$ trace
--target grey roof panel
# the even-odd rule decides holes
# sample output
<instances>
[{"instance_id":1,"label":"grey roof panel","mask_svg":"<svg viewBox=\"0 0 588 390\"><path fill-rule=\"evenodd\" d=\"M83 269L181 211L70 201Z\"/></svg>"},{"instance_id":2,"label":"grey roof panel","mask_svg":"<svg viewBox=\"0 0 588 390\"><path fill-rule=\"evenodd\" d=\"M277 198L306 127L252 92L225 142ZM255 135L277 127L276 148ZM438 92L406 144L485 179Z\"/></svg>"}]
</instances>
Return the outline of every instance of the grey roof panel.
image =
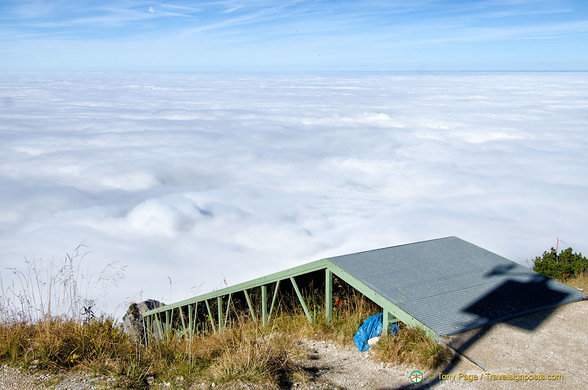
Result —
<instances>
[{"instance_id":1,"label":"grey roof panel","mask_svg":"<svg viewBox=\"0 0 588 390\"><path fill-rule=\"evenodd\" d=\"M566 303L581 300L583 294L578 291L539 274L525 267L456 237L444 238L335 257L328 259L390 301L442 336L459 333L519 315Z\"/></svg>"}]
</instances>

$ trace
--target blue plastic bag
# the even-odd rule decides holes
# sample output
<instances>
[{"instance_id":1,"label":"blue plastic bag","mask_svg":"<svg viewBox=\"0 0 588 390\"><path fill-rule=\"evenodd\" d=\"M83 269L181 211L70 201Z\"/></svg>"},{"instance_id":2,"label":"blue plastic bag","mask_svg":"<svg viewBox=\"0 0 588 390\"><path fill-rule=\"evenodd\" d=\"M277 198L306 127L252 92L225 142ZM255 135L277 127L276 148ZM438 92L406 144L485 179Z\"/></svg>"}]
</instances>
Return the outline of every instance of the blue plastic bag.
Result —
<instances>
[{"instance_id":1,"label":"blue plastic bag","mask_svg":"<svg viewBox=\"0 0 588 390\"><path fill-rule=\"evenodd\" d=\"M354 341L359 351L363 352L368 350L371 346L366 342L370 339L381 335L383 327L383 313L378 314L374 315L367 318L360 327L354 337ZM389 334L393 335L397 332L398 328L397 324L391 324Z\"/></svg>"}]
</instances>

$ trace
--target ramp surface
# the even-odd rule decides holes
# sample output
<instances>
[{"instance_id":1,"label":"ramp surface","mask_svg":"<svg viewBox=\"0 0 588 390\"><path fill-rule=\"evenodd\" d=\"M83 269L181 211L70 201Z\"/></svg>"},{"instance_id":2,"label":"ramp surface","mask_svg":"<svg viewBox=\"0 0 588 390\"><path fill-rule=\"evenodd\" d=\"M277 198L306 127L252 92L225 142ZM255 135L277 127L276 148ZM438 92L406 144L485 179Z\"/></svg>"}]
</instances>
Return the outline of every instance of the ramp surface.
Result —
<instances>
[{"instance_id":1,"label":"ramp surface","mask_svg":"<svg viewBox=\"0 0 588 390\"><path fill-rule=\"evenodd\" d=\"M433 330L440 336L452 335L517 316L571 302L582 300L583 294L575 289L543 276L523 266L456 237L438 239L335 257L327 259L353 275L364 284Z\"/></svg>"}]
</instances>

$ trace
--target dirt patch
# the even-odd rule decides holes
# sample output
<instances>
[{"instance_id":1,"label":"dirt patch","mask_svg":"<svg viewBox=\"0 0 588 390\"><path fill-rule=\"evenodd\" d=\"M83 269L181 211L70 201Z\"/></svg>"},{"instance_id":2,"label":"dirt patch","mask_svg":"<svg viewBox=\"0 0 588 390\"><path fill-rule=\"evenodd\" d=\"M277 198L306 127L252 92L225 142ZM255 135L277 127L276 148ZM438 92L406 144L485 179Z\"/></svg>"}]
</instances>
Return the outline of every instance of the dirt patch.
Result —
<instances>
[{"instance_id":1,"label":"dirt patch","mask_svg":"<svg viewBox=\"0 0 588 390\"><path fill-rule=\"evenodd\" d=\"M445 340L449 344L467 356L473 363L458 355L445 370L423 370L418 367L393 366L372 361L369 357L369 352L361 353L354 348L341 348L331 342L303 341L309 349L310 358L305 363L306 368L315 370L315 380L331 383L335 388L354 389L405 389L418 388L487 389L537 388L548 389L585 389L588 378L588 360L586 356L588 349L588 300L521 317L485 328L476 330ZM425 379L418 385L413 384L408 377L413 370L422 370ZM514 380L516 375L543 375L545 380ZM511 375L511 379L498 378L498 375ZM548 375L561 375L549 381ZM480 365L485 371L477 367L474 363Z\"/></svg>"},{"instance_id":2,"label":"dirt patch","mask_svg":"<svg viewBox=\"0 0 588 390\"><path fill-rule=\"evenodd\" d=\"M583 301L521 317L486 328L465 333L450 340L449 344L455 347L484 368L484 372L462 358L443 371L451 375L468 374L477 375L480 379L475 382L469 382L464 377L460 381L467 387L485 389L505 389L513 387L555 389L585 389L588 378L588 362L586 355L588 348L588 301ZM491 376L500 374L507 375L523 374L532 375L543 375L546 379L525 381L499 380ZM443 380L439 381L439 388L456 387L457 376L453 383ZM563 375L562 379L547 380L548 375ZM426 374L438 374L437 371Z\"/></svg>"}]
</instances>

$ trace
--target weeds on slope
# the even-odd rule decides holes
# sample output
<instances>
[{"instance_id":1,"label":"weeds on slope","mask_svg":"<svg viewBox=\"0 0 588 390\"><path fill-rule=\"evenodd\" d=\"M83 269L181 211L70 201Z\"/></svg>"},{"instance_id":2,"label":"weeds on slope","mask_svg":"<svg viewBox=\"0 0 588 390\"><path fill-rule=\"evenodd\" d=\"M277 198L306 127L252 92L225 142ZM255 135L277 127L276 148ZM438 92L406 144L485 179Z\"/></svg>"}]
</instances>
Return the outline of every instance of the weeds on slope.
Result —
<instances>
[{"instance_id":1,"label":"weeds on slope","mask_svg":"<svg viewBox=\"0 0 588 390\"><path fill-rule=\"evenodd\" d=\"M25 323L0 324L0 362L18 366L55 372L62 370L83 370L115 378L118 386L132 388L145 388L149 380L181 382L187 386L198 380L222 383L236 381L278 384L287 382L294 377L304 376L303 370L294 360L302 354L293 337L261 328L249 320L218 333L189 339L172 336L167 339L152 343L147 347L132 340L110 319L99 318L83 323L70 320L56 320L33 324Z\"/></svg>"},{"instance_id":2,"label":"weeds on slope","mask_svg":"<svg viewBox=\"0 0 588 390\"><path fill-rule=\"evenodd\" d=\"M374 347L375 357L383 361L401 364L409 364L430 369L436 368L448 363L452 359L453 355L451 351L446 346L439 344L425 333L422 329L418 329L407 327L403 327L394 335L384 335Z\"/></svg>"},{"instance_id":3,"label":"weeds on slope","mask_svg":"<svg viewBox=\"0 0 588 390\"><path fill-rule=\"evenodd\" d=\"M173 332L162 340L143 345L124 333L121 324L107 316L96 317L86 305L84 290L90 278L81 273L79 264L83 258L79 246L72 256L66 255L63 265L55 266L52 262L43 272L36 262L28 262L26 271L10 270L16 277L16 283L1 284L0 311L0 363L32 369L55 372L67 372L79 370L113 378L117 387L136 388L147 388L150 382L172 382L177 386L187 388L198 381L219 383L242 382L264 383L274 387L294 381L299 382L310 378L299 361L305 355L298 342L301 338L320 339L331 339L345 345L351 344L355 333L365 318L380 311L379 307L352 288L337 280L339 287L333 295L333 310L331 322L327 323L325 316L324 296L318 289L306 293L305 300L312 323L296 301L284 301L276 306L274 315L269 323L263 326L244 313L233 311L229 327L218 333L199 333L190 338L183 338ZM396 336L383 338L376 348L376 354L383 360L433 367L444 362L447 351L421 332L406 328ZM95 280L100 283L105 280L103 271Z\"/></svg>"}]
</instances>

